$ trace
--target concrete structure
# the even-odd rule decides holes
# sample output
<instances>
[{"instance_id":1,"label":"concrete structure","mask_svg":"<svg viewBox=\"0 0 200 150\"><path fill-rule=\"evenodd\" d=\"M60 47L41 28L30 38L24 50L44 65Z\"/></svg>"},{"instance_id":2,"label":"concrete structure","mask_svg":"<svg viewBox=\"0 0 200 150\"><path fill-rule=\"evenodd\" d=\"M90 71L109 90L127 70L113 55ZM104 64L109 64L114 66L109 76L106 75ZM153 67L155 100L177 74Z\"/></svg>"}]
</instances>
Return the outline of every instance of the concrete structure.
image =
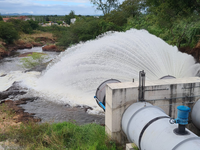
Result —
<instances>
[{"instance_id":1,"label":"concrete structure","mask_svg":"<svg viewBox=\"0 0 200 150\"><path fill-rule=\"evenodd\" d=\"M71 20L70 18L70 23L73 24L75 23L76 19L77 18L72 18Z\"/></svg>"},{"instance_id":2,"label":"concrete structure","mask_svg":"<svg viewBox=\"0 0 200 150\"><path fill-rule=\"evenodd\" d=\"M134 147L138 148L137 147L134 143L127 143L126 146L126 150L136 150Z\"/></svg>"},{"instance_id":3,"label":"concrete structure","mask_svg":"<svg viewBox=\"0 0 200 150\"><path fill-rule=\"evenodd\" d=\"M171 79L167 79L152 81L146 81L145 86L145 100L155 106L157 106L164 110L164 112L172 118L176 118L177 110L177 106L182 105L186 105L192 109L193 106L198 99L200 99L200 77L191 77L189 78ZM106 102L105 121L106 131L111 137L113 139L121 143L127 142L126 136L123 132L121 126L121 122L122 116L127 107L134 103L138 101L138 88L139 82L131 82L129 83L117 83L107 84L106 91ZM196 134L200 136L200 132L189 120L189 125L186 127Z\"/></svg>"}]
</instances>

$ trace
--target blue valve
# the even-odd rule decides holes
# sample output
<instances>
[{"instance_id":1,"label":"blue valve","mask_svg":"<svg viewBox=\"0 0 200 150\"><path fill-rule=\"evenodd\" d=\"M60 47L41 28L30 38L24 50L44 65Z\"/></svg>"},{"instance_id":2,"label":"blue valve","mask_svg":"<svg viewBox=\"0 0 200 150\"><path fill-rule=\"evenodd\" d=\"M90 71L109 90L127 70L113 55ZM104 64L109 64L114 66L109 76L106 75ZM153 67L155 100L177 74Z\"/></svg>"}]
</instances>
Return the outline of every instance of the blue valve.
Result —
<instances>
[{"instance_id":1,"label":"blue valve","mask_svg":"<svg viewBox=\"0 0 200 150\"><path fill-rule=\"evenodd\" d=\"M181 105L177 107L178 111L177 118L175 119L176 123L183 125L187 125L188 123L188 119L189 113L191 109L190 108L186 106Z\"/></svg>"}]
</instances>

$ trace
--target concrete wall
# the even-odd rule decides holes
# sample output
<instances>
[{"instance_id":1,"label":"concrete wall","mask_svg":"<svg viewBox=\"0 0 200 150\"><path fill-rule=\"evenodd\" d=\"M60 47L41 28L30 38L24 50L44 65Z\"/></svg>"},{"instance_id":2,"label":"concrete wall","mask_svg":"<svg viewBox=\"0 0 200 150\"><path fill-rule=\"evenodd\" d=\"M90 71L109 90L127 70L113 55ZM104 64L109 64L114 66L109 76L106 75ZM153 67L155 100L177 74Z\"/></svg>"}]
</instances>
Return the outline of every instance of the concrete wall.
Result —
<instances>
[{"instance_id":1,"label":"concrete wall","mask_svg":"<svg viewBox=\"0 0 200 150\"><path fill-rule=\"evenodd\" d=\"M153 81L146 81L145 86L145 100L150 103L163 109L165 112L167 114L173 118L177 118L177 106L184 105L188 106L192 109L194 104L200 97L200 77L189 77L191 78L168 79L159 80ZM110 136L113 139L121 143L125 143L127 139L121 128L121 120L123 113L127 107L134 103L138 101L138 90L139 82L129 83L117 83L107 84L106 91L106 102L105 121L106 131ZM198 135L200 134L199 130L195 128L191 123L186 127Z\"/></svg>"}]
</instances>

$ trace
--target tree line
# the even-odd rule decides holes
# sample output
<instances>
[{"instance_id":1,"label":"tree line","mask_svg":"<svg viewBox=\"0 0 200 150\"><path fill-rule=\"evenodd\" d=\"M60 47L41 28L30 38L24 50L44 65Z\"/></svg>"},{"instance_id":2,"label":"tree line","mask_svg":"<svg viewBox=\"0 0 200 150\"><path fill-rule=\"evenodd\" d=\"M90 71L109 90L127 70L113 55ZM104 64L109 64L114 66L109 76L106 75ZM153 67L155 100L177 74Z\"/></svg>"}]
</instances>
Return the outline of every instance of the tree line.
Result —
<instances>
[{"instance_id":1,"label":"tree line","mask_svg":"<svg viewBox=\"0 0 200 150\"><path fill-rule=\"evenodd\" d=\"M19 39L20 33L31 34L39 27L38 22L31 20L24 21L19 19L12 19L12 18L10 19L6 22L3 21L3 18L2 20L0 19L0 40L1 40L8 44L12 44L14 41L15 40ZM0 17L1 18L3 17Z\"/></svg>"},{"instance_id":2,"label":"tree line","mask_svg":"<svg viewBox=\"0 0 200 150\"><path fill-rule=\"evenodd\" d=\"M79 43L81 41L85 41L89 40L94 39L98 36L108 31L124 31L128 30L132 28L141 29L145 29L150 33L155 35L161 38L171 45L175 45L179 47L194 47L199 40L200 30L200 19L199 15L200 11L200 1L196 0L164 0L126 0L121 3L117 0L90 0L91 2L97 10L102 11L103 15L98 17L90 16L86 16L76 15L73 10L67 15L61 17L68 24L70 24L70 27L51 26L52 27L37 27L37 30L47 31L53 33L57 40L57 45L60 46L68 47L73 44ZM31 22L27 22L33 26L28 29L28 24L23 22L23 25L18 26L12 21L9 29L13 28L26 33L31 32L36 29ZM60 16L47 16L50 21ZM69 23L71 18L76 18L76 22L73 24ZM0 34L1 32L1 27L3 23L0 20Z\"/></svg>"},{"instance_id":3,"label":"tree line","mask_svg":"<svg viewBox=\"0 0 200 150\"><path fill-rule=\"evenodd\" d=\"M121 5L118 0L91 0L97 10L99 10L103 12L105 20L112 22L116 25L124 26L123 31L127 30L131 28L144 29L148 30L151 33L161 38L170 44L175 45L179 47L187 46L192 47L197 43L199 39L200 29L200 19L199 15L200 11L200 1L198 0L155 0L125 0Z\"/></svg>"},{"instance_id":4,"label":"tree line","mask_svg":"<svg viewBox=\"0 0 200 150\"><path fill-rule=\"evenodd\" d=\"M145 29L150 33L155 35L161 38L171 45L175 45L178 47L194 47L197 43L199 39L200 31L200 25L199 8L200 2L197 0L173 0L175 1L167 0L126 0L120 4L118 0L90 0L96 8L97 10L102 11L103 15L98 18L90 16L89 17L83 16L78 16L73 12L77 20L74 25L73 23L70 28L68 28L61 33L58 39L58 45L66 46L67 47L73 44L77 43L81 41L85 41L96 38L99 35L104 33L108 31L124 31L128 30L132 28L141 29Z\"/></svg>"}]
</instances>

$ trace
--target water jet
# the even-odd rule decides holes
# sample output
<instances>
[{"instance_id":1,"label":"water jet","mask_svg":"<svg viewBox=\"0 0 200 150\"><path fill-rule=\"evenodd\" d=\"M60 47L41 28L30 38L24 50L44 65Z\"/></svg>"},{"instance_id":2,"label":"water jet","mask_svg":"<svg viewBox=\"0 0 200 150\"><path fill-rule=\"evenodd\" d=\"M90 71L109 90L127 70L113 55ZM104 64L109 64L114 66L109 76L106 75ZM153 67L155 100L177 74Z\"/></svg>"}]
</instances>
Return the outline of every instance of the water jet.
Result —
<instances>
[{"instance_id":1,"label":"water jet","mask_svg":"<svg viewBox=\"0 0 200 150\"><path fill-rule=\"evenodd\" d=\"M115 32L111 33L109 32L102 36L94 40L78 44L69 48L58 56L48 67L41 77L37 80L34 86L29 86L41 95L53 101L68 103L73 106L76 105L87 105L93 108L93 113L97 113L102 111L93 99L93 96L99 84L108 79L117 79L122 82L129 82L134 78L135 82L139 80L138 76L138 72L145 69L146 75L146 81L151 80L156 80L164 76L169 75L173 76L177 78L195 76L200 68L200 64L195 64L195 61L193 57L189 55L178 51L177 47L168 45L166 42L144 30L131 29L131 30L124 32Z\"/></svg>"}]
</instances>

